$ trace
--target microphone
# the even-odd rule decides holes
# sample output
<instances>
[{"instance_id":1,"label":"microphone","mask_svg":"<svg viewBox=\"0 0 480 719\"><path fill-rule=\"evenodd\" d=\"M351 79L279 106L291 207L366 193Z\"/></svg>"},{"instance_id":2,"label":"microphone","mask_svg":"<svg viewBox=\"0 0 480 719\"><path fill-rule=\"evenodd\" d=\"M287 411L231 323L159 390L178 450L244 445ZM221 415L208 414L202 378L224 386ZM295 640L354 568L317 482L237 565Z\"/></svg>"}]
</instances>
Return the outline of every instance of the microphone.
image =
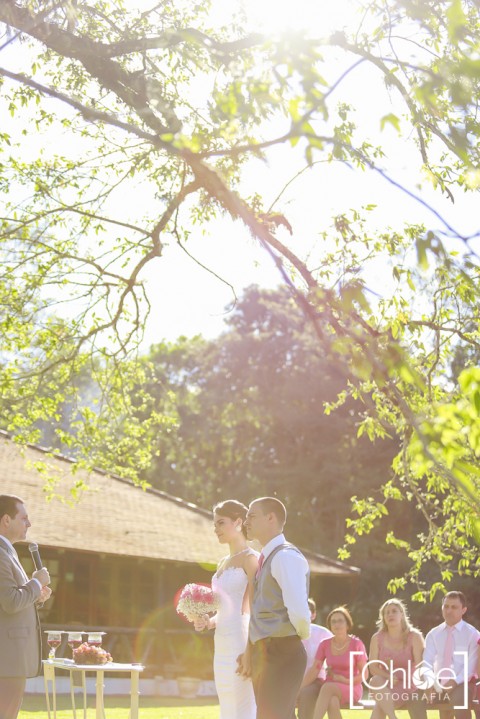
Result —
<instances>
[{"instance_id":1,"label":"microphone","mask_svg":"<svg viewBox=\"0 0 480 719\"><path fill-rule=\"evenodd\" d=\"M43 568L43 564L40 555L37 543L30 543L28 546L29 551L30 551L34 566L35 566L35 570L39 570Z\"/></svg>"}]
</instances>

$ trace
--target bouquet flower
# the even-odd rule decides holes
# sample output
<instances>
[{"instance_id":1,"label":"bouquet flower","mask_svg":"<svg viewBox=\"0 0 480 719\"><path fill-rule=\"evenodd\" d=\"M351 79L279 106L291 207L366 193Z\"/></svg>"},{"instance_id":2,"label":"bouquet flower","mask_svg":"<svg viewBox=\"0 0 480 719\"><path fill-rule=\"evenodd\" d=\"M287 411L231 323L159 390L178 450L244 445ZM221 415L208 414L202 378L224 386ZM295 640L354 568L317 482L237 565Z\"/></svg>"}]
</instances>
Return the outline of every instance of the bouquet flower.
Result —
<instances>
[{"instance_id":1,"label":"bouquet flower","mask_svg":"<svg viewBox=\"0 0 480 719\"><path fill-rule=\"evenodd\" d=\"M214 612L218 609L219 604L217 596L210 587L206 585L190 583L183 587L176 605L176 609L177 613L184 616L189 622L193 622L197 617Z\"/></svg>"},{"instance_id":2,"label":"bouquet flower","mask_svg":"<svg viewBox=\"0 0 480 719\"><path fill-rule=\"evenodd\" d=\"M111 655L101 647L89 645L88 643L83 643L77 648L73 650L74 661L76 664L93 665L102 665L112 661Z\"/></svg>"}]
</instances>

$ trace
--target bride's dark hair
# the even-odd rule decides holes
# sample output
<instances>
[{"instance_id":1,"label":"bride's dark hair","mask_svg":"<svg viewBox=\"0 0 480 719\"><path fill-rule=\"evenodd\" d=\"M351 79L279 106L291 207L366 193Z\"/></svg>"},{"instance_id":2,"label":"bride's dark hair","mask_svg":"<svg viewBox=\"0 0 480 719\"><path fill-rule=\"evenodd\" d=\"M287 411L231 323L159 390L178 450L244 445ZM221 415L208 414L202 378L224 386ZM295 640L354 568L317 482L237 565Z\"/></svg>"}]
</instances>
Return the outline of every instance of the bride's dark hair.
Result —
<instances>
[{"instance_id":1,"label":"bride's dark hair","mask_svg":"<svg viewBox=\"0 0 480 719\"><path fill-rule=\"evenodd\" d=\"M245 528L243 523L245 520L248 510L246 506L237 500L227 500L216 504L213 508L213 512L223 517L229 518L233 520L242 519L242 531L245 537L247 536Z\"/></svg>"}]
</instances>

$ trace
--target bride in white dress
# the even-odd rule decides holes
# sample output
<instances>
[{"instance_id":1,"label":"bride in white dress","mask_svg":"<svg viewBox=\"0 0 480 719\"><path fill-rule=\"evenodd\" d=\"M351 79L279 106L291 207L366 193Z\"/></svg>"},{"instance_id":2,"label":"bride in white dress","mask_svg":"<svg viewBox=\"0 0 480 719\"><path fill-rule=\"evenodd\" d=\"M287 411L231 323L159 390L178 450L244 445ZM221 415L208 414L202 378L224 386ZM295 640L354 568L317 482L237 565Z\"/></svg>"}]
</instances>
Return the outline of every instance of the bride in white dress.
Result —
<instances>
[{"instance_id":1,"label":"bride in white dress","mask_svg":"<svg viewBox=\"0 0 480 719\"><path fill-rule=\"evenodd\" d=\"M214 671L215 683L220 705L220 719L256 719L256 707L251 679L244 679L236 673L238 656L244 653L248 639L249 607L253 589L253 583L258 564L258 553L248 547L243 527L247 509L243 504L234 500L228 500L214 506L214 529L220 543L229 545L230 553L219 562L217 570L212 579L212 588L218 594L220 601L219 609L213 617L206 615L195 621L195 630L215 628L214 647Z\"/></svg>"}]
</instances>

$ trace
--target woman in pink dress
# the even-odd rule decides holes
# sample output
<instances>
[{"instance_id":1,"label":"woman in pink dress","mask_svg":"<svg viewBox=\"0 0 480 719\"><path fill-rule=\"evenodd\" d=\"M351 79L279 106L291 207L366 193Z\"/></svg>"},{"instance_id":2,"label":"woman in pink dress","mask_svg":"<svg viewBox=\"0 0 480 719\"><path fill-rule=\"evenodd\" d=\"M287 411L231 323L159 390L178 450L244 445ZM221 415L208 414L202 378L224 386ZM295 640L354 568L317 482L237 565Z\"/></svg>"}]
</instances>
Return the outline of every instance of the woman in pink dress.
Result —
<instances>
[{"instance_id":1,"label":"woman in pink dress","mask_svg":"<svg viewBox=\"0 0 480 719\"><path fill-rule=\"evenodd\" d=\"M381 606L377 623L378 631L371 639L369 659L369 669L372 676L368 683L374 693L375 706L370 719L396 719L395 709L407 704L410 713L417 719L426 719L426 707L420 700L413 705L411 698L412 693L420 693L411 680L415 667L421 663L425 644L423 636L420 631L414 628L410 622L406 608L402 601L397 599L389 599ZM392 675L392 670L396 670Z\"/></svg>"},{"instance_id":2,"label":"woman in pink dress","mask_svg":"<svg viewBox=\"0 0 480 719\"><path fill-rule=\"evenodd\" d=\"M361 640L349 633L354 625L349 612L345 607L338 607L330 612L326 620L327 626L334 636L324 640L320 643L315 657L315 661L309 672L317 676L325 660L327 670L326 679L320 691L314 710L314 719L321 719L328 711L329 719L341 719L341 706L350 706L350 688L352 687L353 700L356 704L362 696L362 672L367 660L365 647ZM353 656L353 665L352 678L350 674L350 658L351 652L359 652Z\"/></svg>"}]
</instances>

